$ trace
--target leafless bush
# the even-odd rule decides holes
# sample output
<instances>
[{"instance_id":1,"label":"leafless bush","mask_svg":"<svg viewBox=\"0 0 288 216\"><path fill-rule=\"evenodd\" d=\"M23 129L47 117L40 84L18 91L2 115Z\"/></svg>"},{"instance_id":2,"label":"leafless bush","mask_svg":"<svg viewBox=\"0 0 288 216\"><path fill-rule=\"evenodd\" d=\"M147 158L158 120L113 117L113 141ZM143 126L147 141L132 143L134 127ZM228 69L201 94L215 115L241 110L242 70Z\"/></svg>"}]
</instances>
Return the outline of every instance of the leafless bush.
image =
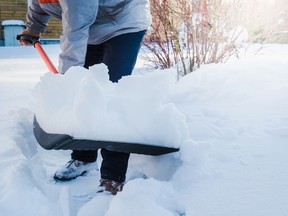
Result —
<instances>
[{"instance_id":1,"label":"leafless bush","mask_svg":"<svg viewBox=\"0 0 288 216\"><path fill-rule=\"evenodd\" d=\"M152 28L151 32L143 45L155 54L147 59L154 63L156 67L167 68L177 64L178 70L181 74L186 74L200 67L201 64L216 63L226 61L232 55L237 53L237 48L235 43L240 34L237 30L233 17L239 1L230 1L225 3L221 0L205 1L197 0L165 0L161 1L157 0L151 0L151 11L153 19Z\"/></svg>"},{"instance_id":2,"label":"leafless bush","mask_svg":"<svg viewBox=\"0 0 288 216\"><path fill-rule=\"evenodd\" d=\"M161 68L169 68L176 65L180 74L186 74L198 68L203 64L216 63L224 62L231 57L238 54L239 45L244 41L249 42L263 42L268 41L279 32L279 26L276 24L282 7L282 13L287 14L287 10L283 9L286 5L284 0L279 0L279 3L272 8L261 0L198 0L150 0L153 20L151 31L144 43L145 47L154 54L146 59L154 63L155 66ZM263 8L268 10L263 13Z\"/></svg>"}]
</instances>

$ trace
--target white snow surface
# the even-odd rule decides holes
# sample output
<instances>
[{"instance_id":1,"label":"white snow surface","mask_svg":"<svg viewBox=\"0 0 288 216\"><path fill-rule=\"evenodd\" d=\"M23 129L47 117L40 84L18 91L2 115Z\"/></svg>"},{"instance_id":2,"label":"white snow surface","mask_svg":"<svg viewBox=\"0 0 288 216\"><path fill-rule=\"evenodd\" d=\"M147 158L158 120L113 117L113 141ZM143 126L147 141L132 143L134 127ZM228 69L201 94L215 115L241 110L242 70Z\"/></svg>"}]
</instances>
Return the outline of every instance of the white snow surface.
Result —
<instances>
[{"instance_id":1,"label":"white snow surface","mask_svg":"<svg viewBox=\"0 0 288 216\"><path fill-rule=\"evenodd\" d=\"M117 84L108 82L105 66L99 65L86 70L76 67L64 76L50 74L41 59L32 47L0 47L0 174L0 215L23 216L93 216L97 215L116 216L149 216L153 215L170 216L284 216L288 215L288 172L287 168L288 136L288 45L271 44L266 46L255 55L256 45L251 47L237 59L231 59L225 64L215 64L207 65L175 82L175 70L159 71L147 67L144 60L138 60L133 76L123 78ZM95 136L103 138L118 139L120 135L125 139L132 139L173 146L180 146L180 152L161 156L131 155L124 190L116 196L102 195L96 194L99 180L99 172L98 168L70 182L54 182L53 177L54 171L69 160L71 151L45 151L35 141L32 131L32 123L34 112L42 119L41 123L50 130L64 130L77 137ZM59 52L57 44L43 47L56 65ZM113 122L116 129L109 138L110 131L105 131ZM54 123L60 120L63 127L55 128ZM43 100L46 96L51 99L48 104ZM110 121L97 128L105 119ZM69 113L74 115L73 119L67 117ZM95 134L88 133L87 128L91 129ZM75 125L76 121L84 122L80 125ZM100 167L101 159L100 155L97 162Z\"/></svg>"},{"instance_id":2,"label":"white snow surface","mask_svg":"<svg viewBox=\"0 0 288 216\"><path fill-rule=\"evenodd\" d=\"M117 83L113 83L109 80L108 69L106 65L100 64L89 68L89 70L82 67L72 67L63 75L55 75L51 73L47 73L36 87L35 91L36 95L35 102L35 115L39 123L44 130L49 133L68 134L76 138L81 138L91 140L100 140L133 142L153 145L170 146L179 147L185 140L189 139L188 127L185 118L184 114L179 111L174 103L165 100L171 89L175 84L177 76L175 70L167 71L157 71L143 75L137 75L125 76Z\"/></svg>"}]
</instances>

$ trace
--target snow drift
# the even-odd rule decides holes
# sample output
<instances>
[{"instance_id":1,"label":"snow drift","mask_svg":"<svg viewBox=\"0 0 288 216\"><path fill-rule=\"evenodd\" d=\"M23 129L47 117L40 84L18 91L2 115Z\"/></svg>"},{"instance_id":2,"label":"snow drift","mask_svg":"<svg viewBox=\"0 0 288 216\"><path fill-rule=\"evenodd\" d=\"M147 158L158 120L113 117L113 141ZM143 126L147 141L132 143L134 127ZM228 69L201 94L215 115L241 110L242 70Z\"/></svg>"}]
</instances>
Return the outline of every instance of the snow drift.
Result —
<instances>
[{"instance_id":1,"label":"snow drift","mask_svg":"<svg viewBox=\"0 0 288 216\"><path fill-rule=\"evenodd\" d=\"M165 216L256 216L288 216L287 198L288 190L287 154L288 150L288 99L287 95L288 89L288 45L273 45L266 46L256 55L249 50L238 60L230 59L226 64L208 65L184 77L178 82L172 85L170 91L161 104L173 104L185 117L186 124L193 140L188 139L182 143L181 150L177 153L154 157L132 154L129 163L126 183L123 191L114 197L101 197L96 194L100 172L96 169L70 182L56 183L52 180L55 170L69 160L71 151L47 151L38 146L33 136L32 125L34 110L32 93L36 93L34 87L46 69L38 55L31 47L0 47L0 173L0 215L23 216L23 215L56 216L127 216L131 215L144 216L156 215ZM139 61L133 73L154 73L160 76L157 71L145 68L143 61ZM44 47L55 62L60 51L58 47L53 45ZM53 89L55 94L51 96L52 103L66 99L57 95L62 95L65 89ZM147 85L147 91L167 76L162 72L163 78L150 79L152 85ZM64 77L56 77L52 74L45 74L42 79L59 79ZM83 113L86 119L90 119L90 113ZM48 87L60 87L48 82ZM97 162L101 164L101 156ZM120 124L126 125L126 121Z\"/></svg>"},{"instance_id":2,"label":"snow drift","mask_svg":"<svg viewBox=\"0 0 288 216\"><path fill-rule=\"evenodd\" d=\"M189 135L185 117L174 104L165 100L171 89L176 83L176 76L175 71L159 71L142 75L133 75L124 77L117 83L113 83L109 80L108 69L103 63L89 68L89 70L81 67L73 67L64 75L45 74L36 87L35 114L40 125L48 133L66 134L81 139L132 142L173 147L179 147L185 140L189 139Z\"/></svg>"}]
</instances>

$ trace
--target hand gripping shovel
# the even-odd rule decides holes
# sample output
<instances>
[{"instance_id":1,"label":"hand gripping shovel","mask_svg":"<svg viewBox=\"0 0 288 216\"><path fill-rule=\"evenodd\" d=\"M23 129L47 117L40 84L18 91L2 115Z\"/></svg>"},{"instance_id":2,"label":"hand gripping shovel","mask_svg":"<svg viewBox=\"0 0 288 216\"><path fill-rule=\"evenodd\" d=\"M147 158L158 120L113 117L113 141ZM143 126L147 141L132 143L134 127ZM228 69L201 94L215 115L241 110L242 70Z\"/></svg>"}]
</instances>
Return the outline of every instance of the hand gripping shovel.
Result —
<instances>
[{"instance_id":1,"label":"hand gripping shovel","mask_svg":"<svg viewBox=\"0 0 288 216\"><path fill-rule=\"evenodd\" d=\"M179 148L165 147L166 146L148 144L136 143L112 141L93 140L79 139L75 139L69 135L63 134L54 134L45 132L40 126L35 116L34 115L33 129L34 135L36 139L40 146L47 150L52 150L50 149L59 150L97 150L101 148L104 148L111 151L142 154L149 155L160 155L179 151ZM55 74L59 73L58 72L46 54L42 47L38 37L32 37L28 35L18 35L16 40L24 40L32 44L37 50L47 66L49 70Z\"/></svg>"},{"instance_id":2,"label":"hand gripping shovel","mask_svg":"<svg viewBox=\"0 0 288 216\"><path fill-rule=\"evenodd\" d=\"M44 50L38 37L34 37L29 35L17 35L17 40L27 41L28 42L34 46L42 58L46 65L49 70L55 74L59 73L49 58Z\"/></svg>"}]
</instances>

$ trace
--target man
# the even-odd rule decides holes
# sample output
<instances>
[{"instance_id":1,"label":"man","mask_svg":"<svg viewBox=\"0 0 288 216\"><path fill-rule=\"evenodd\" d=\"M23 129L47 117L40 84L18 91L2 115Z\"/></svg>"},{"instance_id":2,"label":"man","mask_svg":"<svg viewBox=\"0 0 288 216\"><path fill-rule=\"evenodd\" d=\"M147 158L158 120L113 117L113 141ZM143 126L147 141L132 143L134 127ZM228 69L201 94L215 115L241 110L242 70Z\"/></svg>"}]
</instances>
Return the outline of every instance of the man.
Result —
<instances>
[{"instance_id":1,"label":"man","mask_svg":"<svg viewBox=\"0 0 288 216\"><path fill-rule=\"evenodd\" d=\"M24 34L39 37L46 30L48 22L51 16L55 17L62 20L63 32L60 45L62 51L59 57L59 72L63 74L72 66L83 66L86 68L95 64L104 63L108 66L110 81L117 82L122 76L131 74L134 67L143 37L150 23L149 0L87 0L83 1L75 0L32 0L31 4L28 10L26 28L21 34ZM129 154L109 151L105 149L100 149L103 159L100 171L101 173L100 187L99 192L108 191L115 195L117 192L122 190L125 180L129 157ZM69 162L55 173L54 178L60 180L71 180L94 168L95 162L97 158L97 151L73 151ZM26 41L19 41L23 45L28 45Z\"/></svg>"}]
</instances>

